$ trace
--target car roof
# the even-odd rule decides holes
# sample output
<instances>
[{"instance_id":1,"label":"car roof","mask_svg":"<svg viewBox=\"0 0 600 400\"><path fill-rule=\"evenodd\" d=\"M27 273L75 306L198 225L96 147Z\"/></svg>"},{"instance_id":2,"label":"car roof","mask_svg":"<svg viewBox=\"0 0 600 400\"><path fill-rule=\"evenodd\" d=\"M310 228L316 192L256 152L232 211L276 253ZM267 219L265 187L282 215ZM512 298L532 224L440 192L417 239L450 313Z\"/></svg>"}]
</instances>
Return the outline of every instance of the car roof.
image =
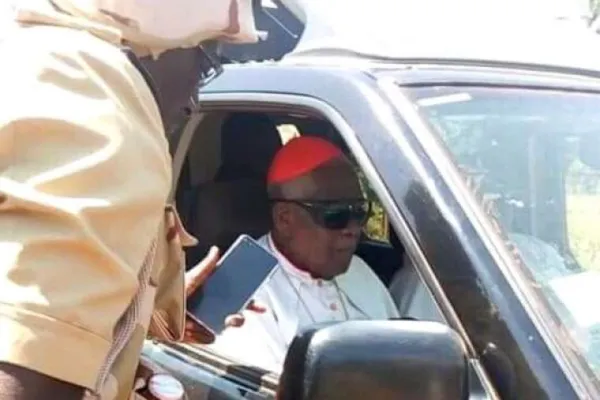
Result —
<instances>
[{"instance_id":1,"label":"car roof","mask_svg":"<svg viewBox=\"0 0 600 400\"><path fill-rule=\"evenodd\" d=\"M502 2L481 0L455 0L451 2L440 0L421 0L417 2L406 0L376 0L362 1L332 0L287 0L283 3L293 3L297 13L303 14L305 25L304 31L293 51L283 57L282 64L352 65L364 58L398 62L409 60L448 61L477 61L558 67L600 72L600 36L591 31L575 11L536 13L532 7L523 7L519 0L507 0ZM568 18L557 18L568 13Z\"/></svg>"},{"instance_id":2,"label":"car roof","mask_svg":"<svg viewBox=\"0 0 600 400\"><path fill-rule=\"evenodd\" d=\"M600 75L582 73L581 71L565 68L526 67L507 63L487 63L481 62L469 64L463 61L452 63L432 63L414 62L405 64L386 62L364 58L355 64L333 66L326 64L321 65L297 63L289 64L274 62L257 62L225 65L221 75L199 90L199 95L212 93L245 92L307 95L316 96L324 87L326 92L335 87L341 87L352 82L377 80L381 78L391 79L399 85L406 86L438 85L453 84L514 86L565 90L586 91L600 93Z\"/></svg>"}]
</instances>

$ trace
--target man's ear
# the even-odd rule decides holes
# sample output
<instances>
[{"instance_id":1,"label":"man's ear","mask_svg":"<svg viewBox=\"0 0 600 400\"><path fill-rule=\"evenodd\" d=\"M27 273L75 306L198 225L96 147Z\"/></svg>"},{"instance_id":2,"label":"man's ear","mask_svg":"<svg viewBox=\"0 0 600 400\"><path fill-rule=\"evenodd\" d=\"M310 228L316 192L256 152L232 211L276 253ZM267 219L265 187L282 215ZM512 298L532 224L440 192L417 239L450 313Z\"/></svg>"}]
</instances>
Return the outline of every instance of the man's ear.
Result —
<instances>
[{"instance_id":1,"label":"man's ear","mask_svg":"<svg viewBox=\"0 0 600 400\"><path fill-rule=\"evenodd\" d=\"M277 231L281 234L287 236L291 229L293 222L294 217L292 211L289 206L289 204L281 203L277 203L273 205L272 212L272 217L274 226Z\"/></svg>"}]
</instances>

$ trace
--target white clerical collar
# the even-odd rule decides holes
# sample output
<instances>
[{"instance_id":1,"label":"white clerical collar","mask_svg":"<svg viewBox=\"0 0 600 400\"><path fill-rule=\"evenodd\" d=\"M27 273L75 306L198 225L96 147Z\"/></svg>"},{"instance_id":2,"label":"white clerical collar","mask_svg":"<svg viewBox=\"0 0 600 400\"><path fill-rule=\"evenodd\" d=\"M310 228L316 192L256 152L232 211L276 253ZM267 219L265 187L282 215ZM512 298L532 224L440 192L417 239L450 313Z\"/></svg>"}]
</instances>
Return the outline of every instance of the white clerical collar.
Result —
<instances>
[{"instance_id":1,"label":"white clerical collar","mask_svg":"<svg viewBox=\"0 0 600 400\"><path fill-rule=\"evenodd\" d=\"M322 280L313 278L311 274L296 267L294 265L287 257L280 252L274 242L270 233L267 236L268 246L274 254L278 260L281 267L290 275L302 280L307 283L326 282Z\"/></svg>"}]
</instances>

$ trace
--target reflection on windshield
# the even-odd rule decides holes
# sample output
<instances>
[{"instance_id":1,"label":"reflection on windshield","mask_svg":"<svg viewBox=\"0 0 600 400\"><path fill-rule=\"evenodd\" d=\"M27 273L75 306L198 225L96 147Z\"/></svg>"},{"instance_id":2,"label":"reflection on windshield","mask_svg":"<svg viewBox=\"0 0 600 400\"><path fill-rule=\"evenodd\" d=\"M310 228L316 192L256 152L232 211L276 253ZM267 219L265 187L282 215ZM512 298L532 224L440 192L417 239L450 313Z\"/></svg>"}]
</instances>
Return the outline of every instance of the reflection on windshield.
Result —
<instances>
[{"instance_id":1,"label":"reflection on windshield","mask_svg":"<svg viewBox=\"0 0 600 400\"><path fill-rule=\"evenodd\" d=\"M510 241L511 250L516 251L531 277L542 291L593 370L600 376L600 314L596 311L600 300L600 112L600 94L591 94L537 90L471 87L430 87L417 89L413 92L421 112L442 138L471 187L484 202L485 210L492 214Z\"/></svg>"}]
</instances>

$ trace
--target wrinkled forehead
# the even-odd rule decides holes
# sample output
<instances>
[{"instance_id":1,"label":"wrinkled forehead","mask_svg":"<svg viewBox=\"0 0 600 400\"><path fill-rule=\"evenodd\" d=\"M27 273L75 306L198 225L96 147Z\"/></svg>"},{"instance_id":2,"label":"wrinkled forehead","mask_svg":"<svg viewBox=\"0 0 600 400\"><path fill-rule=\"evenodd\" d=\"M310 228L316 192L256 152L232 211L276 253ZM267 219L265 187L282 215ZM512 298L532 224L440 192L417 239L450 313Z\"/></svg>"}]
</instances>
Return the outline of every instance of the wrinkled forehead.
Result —
<instances>
[{"instance_id":1,"label":"wrinkled forehead","mask_svg":"<svg viewBox=\"0 0 600 400\"><path fill-rule=\"evenodd\" d=\"M352 165L344 156L330 161L324 164L318 168L303 176L281 185L282 194L287 198L295 199L316 200L342 200L362 198L362 192L358 177Z\"/></svg>"}]
</instances>

